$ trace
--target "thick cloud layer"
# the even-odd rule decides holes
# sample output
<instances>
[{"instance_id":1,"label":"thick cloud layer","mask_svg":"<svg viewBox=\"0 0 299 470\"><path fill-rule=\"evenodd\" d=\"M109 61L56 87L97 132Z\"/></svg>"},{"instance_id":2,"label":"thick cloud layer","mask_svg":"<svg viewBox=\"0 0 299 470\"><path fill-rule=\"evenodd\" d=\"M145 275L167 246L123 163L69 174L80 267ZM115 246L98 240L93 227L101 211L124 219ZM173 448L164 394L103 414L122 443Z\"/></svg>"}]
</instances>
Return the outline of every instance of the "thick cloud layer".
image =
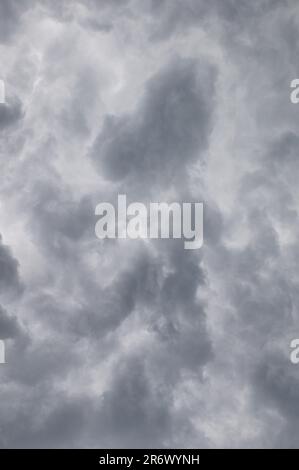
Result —
<instances>
[{"instance_id":1,"label":"thick cloud layer","mask_svg":"<svg viewBox=\"0 0 299 470\"><path fill-rule=\"evenodd\" d=\"M297 447L299 378L296 366L290 362L290 341L298 336L298 168L298 108L290 102L290 81L298 76L298 9L297 0L210 0L118 0L12 1L0 0L0 78L5 81L7 103L0 105L0 159L1 165L0 204L0 340L5 340L7 365L0 365L0 444L1 448L176 447ZM204 247L200 250L185 250L183 240L98 240L95 235L95 206L100 202L117 203L117 194L126 194L129 202L204 201Z\"/></svg>"},{"instance_id":2,"label":"thick cloud layer","mask_svg":"<svg viewBox=\"0 0 299 470\"><path fill-rule=\"evenodd\" d=\"M209 104L209 96L213 96L213 87L214 79L212 71L208 70L206 64L198 64L194 61L176 57L173 61L148 81L145 94L139 106L132 115L126 115L118 117L108 116L105 120L102 131L99 135L92 150L92 157L108 179L114 180L129 178L132 185L142 179L142 185L151 186L158 182L162 185L173 185L187 169L190 161L199 159L201 151L206 147L209 134L212 110Z\"/></svg>"}]
</instances>

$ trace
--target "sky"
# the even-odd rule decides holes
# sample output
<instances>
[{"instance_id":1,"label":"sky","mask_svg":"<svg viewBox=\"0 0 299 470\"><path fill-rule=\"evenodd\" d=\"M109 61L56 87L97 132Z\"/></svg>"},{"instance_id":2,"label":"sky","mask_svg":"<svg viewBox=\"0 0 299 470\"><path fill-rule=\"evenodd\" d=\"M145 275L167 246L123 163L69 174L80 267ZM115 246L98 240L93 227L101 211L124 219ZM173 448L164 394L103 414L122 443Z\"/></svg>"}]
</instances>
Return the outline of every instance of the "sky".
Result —
<instances>
[{"instance_id":1,"label":"sky","mask_svg":"<svg viewBox=\"0 0 299 470\"><path fill-rule=\"evenodd\" d=\"M0 364L0 448L298 448L299 418L299 368L290 361L290 340L299 337L299 231L298 208L299 108L290 101L290 82L299 76L299 8L296 0L63 0L0 0L0 77L6 84L6 104L0 104L0 339L5 340L6 364ZM118 194L126 194L128 201L204 202L204 244L200 250L184 250L184 240L99 240L95 234L95 206L102 201L116 204Z\"/></svg>"}]
</instances>

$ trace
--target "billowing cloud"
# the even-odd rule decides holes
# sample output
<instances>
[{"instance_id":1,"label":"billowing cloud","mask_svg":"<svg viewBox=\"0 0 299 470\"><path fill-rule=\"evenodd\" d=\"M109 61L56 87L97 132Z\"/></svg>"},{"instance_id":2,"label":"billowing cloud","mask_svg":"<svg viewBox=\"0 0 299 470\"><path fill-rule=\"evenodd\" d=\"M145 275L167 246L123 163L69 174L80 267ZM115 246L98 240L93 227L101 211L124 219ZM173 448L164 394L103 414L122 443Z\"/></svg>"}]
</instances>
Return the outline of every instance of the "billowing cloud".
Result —
<instances>
[{"instance_id":1,"label":"billowing cloud","mask_svg":"<svg viewBox=\"0 0 299 470\"><path fill-rule=\"evenodd\" d=\"M171 447L297 447L298 415L296 400L299 384L295 366L289 360L289 342L298 335L298 148L298 109L289 101L290 81L297 76L298 12L296 0L228 1L169 0L19 1L0 1L0 53L7 90L7 103L0 106L1 168L0 199L0 338L5 341L7 359L0 388L1 448ZM118 194L126 194L129 202L204 202L204 248L186 251L182 240L98 240L95 235L95 206L100 202L116 203Z\"/></svg>"}]
</instances>

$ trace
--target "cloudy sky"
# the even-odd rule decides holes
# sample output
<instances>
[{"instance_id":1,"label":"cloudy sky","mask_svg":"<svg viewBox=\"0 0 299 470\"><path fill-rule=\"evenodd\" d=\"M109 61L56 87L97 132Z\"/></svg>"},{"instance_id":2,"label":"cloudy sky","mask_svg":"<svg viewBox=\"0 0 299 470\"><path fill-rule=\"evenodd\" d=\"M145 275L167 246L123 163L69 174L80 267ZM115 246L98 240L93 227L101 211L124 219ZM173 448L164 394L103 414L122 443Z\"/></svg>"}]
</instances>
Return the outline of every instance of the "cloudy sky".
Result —
<instances>
[{"instance_id":1,"label":"cloudy sky","mask_svg":"<svg viewBox=\"0 0 299 470\"><path fill-rule=\"evenodd\" d=\"M298 447L299 426L299 367L290 362L290 341L299 336L299 234L298 205L299 107L290 102L290 81L299 76L299 1L295 0L13 0L0 0L0 77L6 84L6 104L0 105L0 338L6 341L6 365L0 365L0 448L133 448L187 448ZM98 240L95 235L95 206L102 201L116 202L118 193L127 194L129 201L204 201L204 247L199 250L185 250L183 240Z\"/></svg>"}]
</instances>

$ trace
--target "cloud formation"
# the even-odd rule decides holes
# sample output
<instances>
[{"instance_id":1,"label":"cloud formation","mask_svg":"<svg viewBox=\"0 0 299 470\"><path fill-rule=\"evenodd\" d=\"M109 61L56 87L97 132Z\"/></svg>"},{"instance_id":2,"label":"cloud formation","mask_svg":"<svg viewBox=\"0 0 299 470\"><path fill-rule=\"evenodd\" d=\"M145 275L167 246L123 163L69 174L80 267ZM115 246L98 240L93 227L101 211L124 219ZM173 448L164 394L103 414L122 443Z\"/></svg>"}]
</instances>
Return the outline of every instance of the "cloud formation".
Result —
<instances>
[{"instance_id":1,"label":"cloud formation","mask_svg":"<svg viewBox=\"0 0 299 470\"><path fill-rule=\"evenodd\" d=\"M298 9L296 0L222 1L168 0L10 1L0 0L0 43L1 75L7 86L7 103L0 106L1 203L0 208L0 338L5 340L8 364L0 368L0 447L5 448L226 447L297 447L298 415L296 400L299 384L296 368L289 360L289 341L298 336L298 147L298 109L289 102L289 82L298 75L297 56ZM186 251L182 240L97 240L94 231L94 209L99 202L116 203L118 193L127 194L128 201L204 202L204 247L200 250Z\"/></svg>"}]
</instances>

